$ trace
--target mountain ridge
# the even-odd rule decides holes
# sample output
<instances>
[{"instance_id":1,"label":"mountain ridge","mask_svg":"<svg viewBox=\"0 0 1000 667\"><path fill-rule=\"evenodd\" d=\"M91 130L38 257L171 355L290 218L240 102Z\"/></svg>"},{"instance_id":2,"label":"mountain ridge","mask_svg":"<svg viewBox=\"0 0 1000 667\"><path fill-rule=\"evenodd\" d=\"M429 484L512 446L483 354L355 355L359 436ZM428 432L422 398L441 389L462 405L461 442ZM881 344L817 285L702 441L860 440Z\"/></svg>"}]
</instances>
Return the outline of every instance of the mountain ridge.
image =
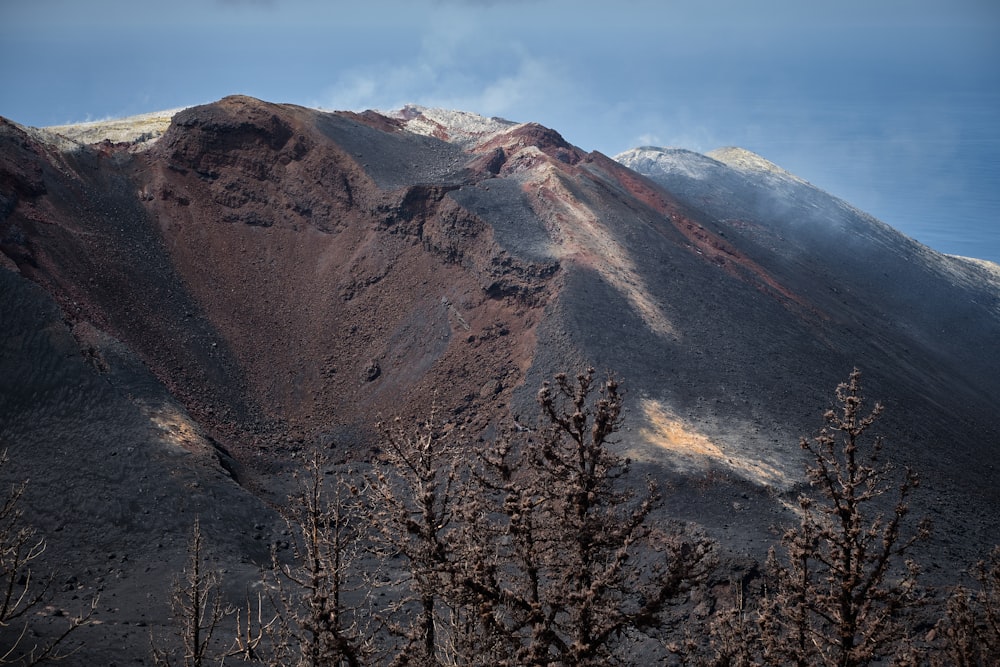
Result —
<instances>
[{"instance_id":1,"label":"mountain ridge","mask_svg":"<svg viewBox=\"0 0 1000 667\"><path fill-rule=\"evenodd\" d=\"M57 135L71 142L60 146L67 151L79 146L107 141L114 143L130 143L147 147L152 145L162 136L174 115L191 107L179 107L172 109L143 113L135 115L41 127L32 127L9 121L26 132L42 133L41 138L59 145ZM398 109L365 111L393 122L400 122L408 131L429 136L444 133L436 137L468 145L481 144L498 135L529 123L513 121L498 117L487 117L471 112L412 104L406 104ZM803 184L812 184L758 154L740 146L724 146L702 153L685 148L647 145L633 147L613 156L613 160L631 163L626 157L645 150L662 153L675 151L709 158L736 168L773 173ZM996 262L980 258L953 255L999 267ZM315 111L326 111L315 106Z\"/></svg>"},{"instance_id":2,"label":"mountain ridge","mask_svg":"<svg viewBox=\"0 0 1000 667\"><path fill-rule=\"evenodd\" d=\"M653 215L666 213L674 219L673 229L681 232L677 239L691 252L708 259L724 272L793 309L800 309L807 317L830 318L819 301L804 299L787 286L788 282L731 242L734 233L743 233L743 240L754 242L767 238L769 242L781 240L771 231L764 235L760 223L753 221L740 221L728 230L714 229L687 216L688 207L699 206L688 198L684 189L699 181L712 180L716 185L733 180L731 169L741 170L753 178L763 179L764 191L771 193L772 198L781 200L784 207L797 206L799 211L819 210L819 200L796 201L783 192L773 198L775 177L788 187L802 188L813 197L823 197L823 206L844 206L853 211L847 204L828 195L743 149L727 149L717 155L722 158L728 155L735 168L711 157L689 152L656 149L656 156L672 155L671 167L674 173L660 172L649 166L638 168L655 182L658 175L673 178L672 198L679 192L690 201L680 202L642 184L632 176L622 178L607 172L614 169L609 160L604 162L599 154L586 154L569 146L558 135L528 123L517 124L495 119L485 119L469 114L406 107L395 115L385 116L378 114L357 117L362 124L349 131L341 120L331 126L331 119L348 117L302 109L298 113L324 119L322 133L327 137L345 138L353 142L361 127L373 126L376 132L383 132L377 126L385 121L370 122L373 118L387 119L401 124L386 136L398 136L409 127L419 128L421 136L442 142L426 153L435 156L430 162L414 163L410 166L395 165L389 173L381 166L373 169L368 163L361 163L361 172L375 178L375 182L391 189L401 183L415 180L442 183L444 189L409 190L398 203L384 203L365 204L370 209L401 207L407 209L407 201L432 197L435 206L444 203L457 202L460 208L481 206L480 202L490 197L483 185L463 193L462 174L477 170L488 178L483 183L511 178L519 191L516 196L522 198L525 192L534 190L534 199L523 204L523 220L512 234L506 235L509 250L521 252L528 261L541 260L552 268L561 262L570 261L597 271L602 281L615 288L630 304L630 309L643 318L644 326L669 337L677 334L657 296L651 295L643 277L639 275L627 247L601 224L592 203L601 204L599 200L577 204L567 204L580 198L572 180L582 173L594 178L606 188L610 184L639 197L645 205L653 207ZM930 257L934 272L949 280L977 280L975 276L970 279L966 267L976 267L975 263L958 264L931 251L927 254L915 243L902 237L872 219L857 229L868 235L868 243L879 243L892 248L906 246L911 257ZM272 224L259 207L251 211L253 200L258 194L248 190L238 191L234 182L223 184L222 190L200 196L199 200L212 200L212 206L222 205L223 219L255 227L267 227ZM189 161L188 156L203 150L200 143L188 148L174 146L168 151L163 149L163 138L142 139L143 150L155 152L160 160L174 166L178 160ZM151 191L157 187L155 180L140 191L140 199L147 202L146 207L163 207L165 202L179 203L181 212L191 206L191 196L178 196L166 187L157 195ZM320 227L322 233L331 231L322 227L312 203L305 201L288 201L283 205L294 212L308 211L309 224ZM212 181L218 166L204 161L218 158L200 154L200 164L193 166L199 181ZM277 156L277 160L296 167L300 157L309 151L309 147L300 142ZM353 146L337 160L357 163L368 158L363 151L374 144ZM258 133L252 140L286 144L290 141L287 131L281 130L274 136L265 135L270 130L264 130L265 134ZM174 125L188 133L199 126L186 124L183 111L174 115ZM789 248L773 245L761 256L772 260L780 252L789 252ZM227 98L230 103L250 107L258 104L246 98ZM831 224L841 224L840 218L827 216L822 225L813 225L822 231ZM503 238L503 221L489 219L494 234L500 232ZM537 241L526 244L526 232L534 224ZM423 215L421 211L401 210L403 219ZM794 280L803 281L803 268L798 265ZM457 137L454 141L443 140L434 133ZM460 165L468 154L476 155L477 159ZM542 222L525 222L541 213ZM451 149L442 152L443 147L457 144L457 152ZM270 169L257 163L252 169ZM509 287L496 286L488 289L505 290ZM116 122L115 131L120 131L122 122ZM423 228L416 230L419 237L423 237ZM150 118L162 119L162 115L152 114ZM787 221L784 226L790 230L793 223ZM791 248L800 254L805 248ZM617 156L629 165L630 159ZM210 124L205 130L214 132ZM533 270L545 272L553 268ZM168 170L184 167L169 166ZM204 183L191 185L200 188ZM726 190L724 197L733 194ZM248 127L244 121L239 127ZM755 252L761 249L750 246ZM682 176L684 183L677 181Z\"/></svg>"},{"instance_id":3,"label":"mountain ridge","mask_svg":"<svg viewBox=\"0 0 1000 667\"><path fill-rule=\"evenodd\" d=\"M802 457L797 438L815 433L834 387L856 366L863 369L868 395L886 403L887 456L915 466L926 478L915 508L943 519L942 534L933 545L936 562L968 563L996 533L994 396L1000 395L1000 290L993 266L937 254L838 199L737 149L719 154L737 166L697 153L656 149L637 168L571 145L551 128L410 106L395 114L330 112L236 96L177 112L161 135L132 132L130 142L75 140L0 122L0 309L5 321L0 391L1 436L14 462L40 485L28 498L44 527L65 539L51 557L75 556L74 570L96 569L118 538L133 546L107 589L127 601L108 618L133 622L152 602L128 596L150 562L178 565L184 558L176 526L200 511L205 530L219 535L221 556L249 569L282 530L274 513L303 454L318 444L342 462L362 462L379 453L375 421L392 415L419 422L434 403L444 424L478 443L512 422L533 428L536 390L555 373L593 365L623 378L629 411L619 447L635 457L640 471L663 481L670 518L698 521L734 553L756 556L801 483ZM63 518L46 471L86 478L112 457L131 466ZM163 505L181 508L159 524L171 537L155 549L128 535L132 524ZM215 502L246 507L243 519L212 509ZM153 586L154 603L166 599L165 578Z\"/></svg>"}]
</instances>

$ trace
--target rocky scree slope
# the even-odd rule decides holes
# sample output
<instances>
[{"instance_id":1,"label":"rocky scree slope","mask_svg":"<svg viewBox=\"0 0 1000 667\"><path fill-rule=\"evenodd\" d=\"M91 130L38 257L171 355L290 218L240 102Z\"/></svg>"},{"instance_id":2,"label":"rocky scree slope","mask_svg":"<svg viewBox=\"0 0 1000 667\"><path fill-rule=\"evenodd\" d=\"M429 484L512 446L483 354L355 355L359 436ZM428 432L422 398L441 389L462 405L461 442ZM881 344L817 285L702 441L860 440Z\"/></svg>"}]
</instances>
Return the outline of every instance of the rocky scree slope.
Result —
<instances>
[{"instance_id":1,"label":"rocky scree slope","mask_svg":"<svg viewBox=\"0 0 1000 667\"><path fill-rule=\"evenodd\" d=\"M84 596L80 586L102 587L104 624L87 630L145 647L149 633L135 623L162 623L169 578L182 562L186 526L197 515L234 572L260 563L281 529L269 504L280 503L303 452L318 443L342 461L367 459L377 448L373 425L381 417L423 418L434 404L447 422L474 439L513 419L533 427L537 386L555 372L591 365L618 373L628 389L629 412L620 445L645 472L666 482L669 515L697 521L735 552L759 557L802 479L798 436L814 434L836 386L855 365L863 369L868 395L886 402L887 455L918 468L925 480L915 511L939 518L937 540L928 547L932 570L969 562L997 535L995 396L1000 395L1000 287L990 267L936 253L750 153L731 148L708 156L668 149L637 149L614 159L580 150L542 126L411 106L394 113L334 113L232 97L176 113L165 132L113 144L0 123L0 345L0 437L14 460L4 475L32 478L28 499L34 520L54 541L48 556L69 573L60 605Z\"/></svg>"}]
</instances>

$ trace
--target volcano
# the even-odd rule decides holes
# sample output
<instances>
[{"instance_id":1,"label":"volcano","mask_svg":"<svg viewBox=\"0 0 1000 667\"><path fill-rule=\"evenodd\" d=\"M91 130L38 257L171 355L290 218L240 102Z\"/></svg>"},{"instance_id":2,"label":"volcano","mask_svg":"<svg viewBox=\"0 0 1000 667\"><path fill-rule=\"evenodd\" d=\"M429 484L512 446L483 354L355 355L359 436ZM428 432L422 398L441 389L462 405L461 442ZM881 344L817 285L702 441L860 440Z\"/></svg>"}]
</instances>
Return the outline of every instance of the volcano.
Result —
<instances>
[{"instance_id":1,"label":"volcano","mask_svg":"<svg viewBox=\"0 0 1000 667\"><path fill-rule=\"evenodd\" d=\"M329 112L232 96L212 104L112 123L37 129L0 119L0 446L9 450L4 480L30 479L23 499L26 518L48 539L43 562L58 573L51 616L38 620L40 634L97 592L96 624L80 629L91 665L148 653L149 628L165 625L170 580L182 566L191 522L197 517L233 582L250 579L284 529L276 510L305 454L318 444L340 462L363 462L378 453L377 421L388 416L418 421L433 409L472 439L487 438L500 424L534 424L536 390L555 373L593 367L622 379L628 412L618 445L643 473L664 481L667 514L700 524L732 554L759 559L804 479L799 437L816 433L837 384L859 367L869 397L884 402L885 457L919 471L923 481L912 507L938 526L925 549L929 572L944 576L980 557L999 535L996 420L1000 381L1000 266L972 259L942 255L746 150L729 147L707 154L644 146L612 158L569 145L554 129L413 105L392 113Z\"/></svg>"}]
</instances>

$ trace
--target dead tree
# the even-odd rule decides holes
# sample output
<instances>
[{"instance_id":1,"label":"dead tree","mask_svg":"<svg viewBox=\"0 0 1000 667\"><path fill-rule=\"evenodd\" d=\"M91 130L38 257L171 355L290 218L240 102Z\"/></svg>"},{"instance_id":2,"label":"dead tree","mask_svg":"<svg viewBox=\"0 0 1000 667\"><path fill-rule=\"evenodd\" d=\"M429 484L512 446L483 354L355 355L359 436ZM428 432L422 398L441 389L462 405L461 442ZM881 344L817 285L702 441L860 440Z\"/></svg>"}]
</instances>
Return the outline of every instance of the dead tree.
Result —
<instances>
[{"instance_id":1,"label":"dead tree","mask_svg":"<svg viewBox=\"0 0 1000 667\"><path fill-rule=\"evenodd\" d=\"M1000 664L1000 545L991 552L988 559L980 561L972 568L972 574L978 584L978 589L971 589L960 585L949 598L944 616L934 629L937 650L933 654L932 664L936 667L983 667Z\"/></svg>"},{"instance_id":2,"label":"dead tree","mask_svg":"<svg viewBox=\"0 0 1000 667\"><path fill-rule=\"evenodd\" d=\"M276 555L273 561L276 578L278 618L267 624L265 629L272 632L272 648L278 654L275 659L280 665L285 648L298 646L298 664L303 667L356 666L364 664L367 642L357 599L348 604L347 594L358 594L360 586L351 578L356 575L365 518L359 488L348 479L336 478L332 490L327 490L324 473L325 459L315 451L309 463L301 492L290 499L288 523L295 536L292 546L292 563L281 562Z\"/></svg>"},{"instance_id":3,"label":"dead tree","mask_svg":"<svg viewBox=\"0 0 1000 667\"><path fill-rule=\"evenodd\" d=\"M38 576L34 566L36 561L46 550L46 541L34 528L27 524L20 504L28 482L11 483L10 489L0 504L0 631L6 639L6 645L0 646L0 664L36 665L43 662L64 659L80 648L66 652L64 643L72 633L89 622L97 603L96 596L92 601L89 609L70 618L64 630L50 640L27 647L25 640L29 631L28 615L47 599L52 578ZM7 449L0 451L0 470L10 462Z\"/></svg>"},{"instance_id":4,"label":"dead tree","mask_svg":"<svg viewBox=\"0 0 1000 667\"><path fill-rule=\"evenodd\" d=\"M178 626L175 633L179 640L180 657L178 662L178 647L163 648L154 641L153 652L154 664L163 667L170 667L175 664L187 667L200 667L215 662L225 652L213 649L212 642L219 625L226 614L220 594L220 579L218 573L205 567L203 539L199 522L196 518L192 531L192 536L187 546L188 560L183 575L176 580L172 588L170 605L173 619Z\"/></svg>"},{"instance_id":5,"label":"dead tree","mask_svg":"<svg viewBox=\"0 0 1000 667\"><path fill-rule=\"evenodd\" d=\"M905 556L914 543L928 534L928 524L908 525L908 498L918 483L917 475L907 467L899 480L894 481L894 466L880 460L883 442L879 436L866 443L868 431L884 409L878 403L866 414L859 370L853 370L848 381L836 387L837 407L824 413L825 427L811 440L803 438L800 443L811 459L805 474L815 493L799 496L800 524L784 532L780 552L772 548L768 561L770 579L767 597L761 605L760 622L765 661L799 666L826 665L840 667L859 667L892 652L906 633L898 615L913 602L918 567ZM878 508L895 486L896 498L888 517Z\"/></svg>"},{"instance_id":6,"label":"dead tree","mask_svg":"<svg viewBox=\"0 0 1000 667\"><path fill-rule=\"evenodd\" d=\"M479 489L462 509L469 526L462 553L465 566L461 579L479 620L483 640L496 651L495 665L606 665L632 633L659 628L665 606L689 586L705 578L713 563L713 544L697 535L659 530L648 521L661 499L651 480L641 493L628 484L630 462L612 451L613 439L621 424L623 399L618 382L612 378L595 385L593 368L571 380L560 373L553 384L545 383L537 396L542 415L540 430L525 437L500 440L475 476Z\"/></svg>"},{"instance_id":7,"label":"dead tree","mask_svg":"<svg viewBox=\"0 0 1000 667\"><path fill-rule=\"evenodd\" d=\"M240 661L265 664L269 667L279 667L290 653L288 649L290 643L286 626L281 623L282 619L278 614L265 613L265 596L258 590L255 605L248 593L243 606L233 609L235 624L233 641L225 657L232 657Z\"/></svg>"},{"instance_id":8,"label":"dead tree","mask_svg":"<svg viewBox=\"0 0 1000 667\"><path fill-rule=\"evenodd\" d=\"M454 454L454 442L436 420L436 412L432 410L430 418L410 430L398 420L379 424L381 457L370 476L372 520L381 530L378 538L384 561L402 563L395 572L386 571L386 578L378 585L388 591L389 605L380 613L385 629L400 642L395 650L390 647L391 664L428 666L452 663L450 630L453 626L450 591L451 571L454 558L449 538L453 527L455 494L458 486L457 460Z\"/></svg>"},{"instance_id":9,"label":"dead tree","mask_svg":"<svg viewBox=\"0 0 1000 667\"><path fill-rule=\"evenodd\" d=\"M696 667L753 667L764 663L761 653L762 641L756 611L747 598L744 580L733 583L733 599L727 607L718 610L708 625L708 641L706 645L704 636L696 637L688 631L684 645L673 652L680 654L682 665Z\"/></svg>"}]
</instances>

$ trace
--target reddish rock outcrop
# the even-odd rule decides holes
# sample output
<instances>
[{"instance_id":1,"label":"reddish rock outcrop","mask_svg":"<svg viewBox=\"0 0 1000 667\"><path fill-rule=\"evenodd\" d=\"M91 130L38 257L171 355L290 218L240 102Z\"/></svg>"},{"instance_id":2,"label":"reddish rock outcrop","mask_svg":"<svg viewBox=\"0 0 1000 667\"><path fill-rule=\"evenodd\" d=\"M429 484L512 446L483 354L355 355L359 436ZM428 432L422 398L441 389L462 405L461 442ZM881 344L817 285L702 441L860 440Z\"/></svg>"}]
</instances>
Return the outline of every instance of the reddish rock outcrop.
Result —
<instances>
[{"instance_id":1,"label":"reddish rock outcrop","mask_svg":"<svg viewBox=\"0 0 1000 667\"><path fill-rule=\"evenodd\" d=\"M232 97L179 112L159 140L85 145L0 120L0 437L34 481L29 497L40 525L56 534L51 552L71 567L94 570L114 544L129 544L130 561L118 563L112 591L129 601L119 616L134 623L150 604L130 584L150 569L182 561L185 523L197 515L219 538L224 557L252 569L277 518L266 505L283 501L285 473L316 443L343 459L366 459L377 446L373 424L385 416L419 420L432 410L472 441L513 420L532 425L536 387L555 372L593 365L623 377L630 408L621 444L650 475L668 479L671 515L699 521L741 554L758 548L802 470L798 436L814 432L834 386L856 365L864 371L869 394L886 402L887 453L921 470L934 495L913 502L944 517L946 539L936 556L966 563L1000 530L995 517L975 509L995 506L995 397L1000 394L1000 287L988 268L932 252L813 187L748 160L732 165L694 154L670 152L663 168L639 174L597 153L587 154L540 125L408 107L396 115L335 113ZM129 641L145 648L149 634L132 628Z\"/></svg>"}]
</instances>

